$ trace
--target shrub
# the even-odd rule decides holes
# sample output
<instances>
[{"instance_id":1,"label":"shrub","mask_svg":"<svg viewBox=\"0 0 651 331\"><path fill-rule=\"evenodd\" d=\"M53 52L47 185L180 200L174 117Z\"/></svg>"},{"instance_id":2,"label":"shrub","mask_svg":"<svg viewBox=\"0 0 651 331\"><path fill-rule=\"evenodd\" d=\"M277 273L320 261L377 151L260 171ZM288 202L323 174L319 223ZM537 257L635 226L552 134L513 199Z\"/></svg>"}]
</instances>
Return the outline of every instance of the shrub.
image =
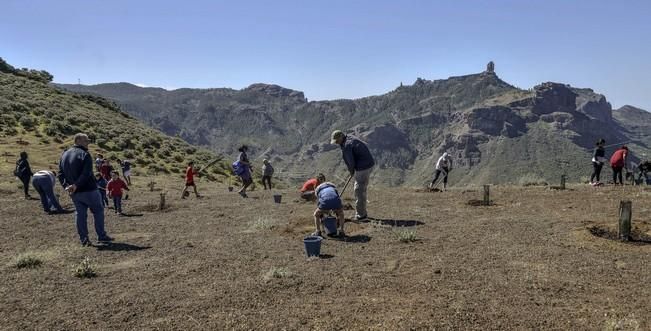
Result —
<instances>
[{"instance_id":1,"label":"shrub","mask_svg":"<svg viewBox=\"0 0 651 331\"><path fill-rule=\"evenodd\" d=\"M545 180L534 174L528 173L530 174L526 174L519 179L519 185L524 186L547 186L548 184Z\"/></svg>"},{"instance_id":2,"label":"shrub","mask_svg":"<svg viewBox=\"0 0 651 331\"><path fill-rule=\"evenodd\" d=\"M19 122L23 128L29 130L33 129L36 124L35 120L29 115L24 115L20 117Z\"/></svg>"},{"instance_id":3,"label":"shrub","mask_svg":"<svg viewBox=\"0 0 651 331\"><path fill-rule=\"evenodd\" d=\"M96 276L96 273L93 265L88 257L85 257L83 261L73 269L73 273L75 277L84 278L92 278Z\"/></svg>"},{"instance_id":4,"label":"shrub","mask_svg":"<svg viewBox=\"0 0 651 331\"><path fill-rule=\"evenodd\" d=\"M20 269L21 268L34 268L39 266L42 265L42 261L36 256L32 254L26 253L18 256L14 264L15 267Z\"/></svg>"},{"instance_id":5,"label":"shrub","mask_svg":"<svg viewBox=\"0 0 651 331\"><path fill-rule=\"evenodd\" d=\"M288 269L281 267L273 267L263 276L264 280L269 281L273 279L280 279L284 278L291 277L294 275Z\"/></svg>"},{"instance_id":6,"label":"shrub","mask_svg":"<svg viewBox=\"0 0 651 331\"><path fill-rule=\"evenodd\" d=\"M416 240L416 232L415 230L405 229L399 229L394 231L399 241L404 243L415 242Z\"/></svg>"},{"instance_id":7,"label":"shrub","mask_svg":"<svg viewBox=\"0 0 651 331\"><path fill-rule=\"evenodd\" d=\"M271 219L267 217L258 217L258 219L254 221L251 225L251 229L258 231L264 231L271 230L274 226L274 221Z\"/></svg>"},{"instance_id":8,"label":"shrub","mask_svg":"<svg viewBox=\"0 0 651 331\"><path fill-rule=\"evenodd\" d=\"M132 150L127 150L123 152L123 154L124 158L128 159L132 159L136 156L135 155Z\"/></svg>"}]
</instances>

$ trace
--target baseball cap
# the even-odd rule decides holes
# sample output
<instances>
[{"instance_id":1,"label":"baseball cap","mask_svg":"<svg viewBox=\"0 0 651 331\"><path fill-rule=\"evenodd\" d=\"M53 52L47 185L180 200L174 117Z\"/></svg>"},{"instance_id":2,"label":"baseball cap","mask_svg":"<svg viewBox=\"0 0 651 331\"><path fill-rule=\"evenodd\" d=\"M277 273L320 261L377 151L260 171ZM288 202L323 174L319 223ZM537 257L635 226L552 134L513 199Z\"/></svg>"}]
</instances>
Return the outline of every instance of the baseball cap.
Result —
<instances>
[{"instance_id":1,"label":"baseball cap","mask_svg":"<svg viewBox=\"0 0 651 331\"><path fill-rule=\"evenodd\" d=\"M336 130L332 132L331 137L331 144L335 144L337 139L341 138L345 136L343 132L340 130Z\"/></svg>"}]
</instances>

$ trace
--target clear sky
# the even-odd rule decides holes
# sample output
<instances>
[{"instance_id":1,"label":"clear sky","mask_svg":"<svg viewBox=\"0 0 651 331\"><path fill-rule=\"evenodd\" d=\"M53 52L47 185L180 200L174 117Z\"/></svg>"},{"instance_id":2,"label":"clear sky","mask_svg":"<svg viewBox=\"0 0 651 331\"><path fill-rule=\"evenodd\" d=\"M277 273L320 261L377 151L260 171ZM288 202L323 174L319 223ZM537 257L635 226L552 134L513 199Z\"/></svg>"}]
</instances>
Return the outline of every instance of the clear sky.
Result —
<instances>
[{"instance_id":1,"label":"clear sky","mask_svg":"<svg viewBox=\"0 0 651 331\"><path fill-rule=\"evenodd\" d=\"M241 88L257 82L272 83L303 91L310 100L353 98L385 93L402 83L412 84L416 78L437 79L483 71L488 60L495 60L497 73L505 80L521 88L529 88L543 81L563 82L580 87L590 87L606 95L615 108L628 103L651 111L651 1L494 0L488 1L357 1L353 0L293 1L276 0L260 1L179 1L77 0L73 1L3 0L0 9L0 56L15 66L44 69L54 74L56 82L89 84L122 81L169 88L188 87L224 87Z\"/></svg>"}]
</instances>

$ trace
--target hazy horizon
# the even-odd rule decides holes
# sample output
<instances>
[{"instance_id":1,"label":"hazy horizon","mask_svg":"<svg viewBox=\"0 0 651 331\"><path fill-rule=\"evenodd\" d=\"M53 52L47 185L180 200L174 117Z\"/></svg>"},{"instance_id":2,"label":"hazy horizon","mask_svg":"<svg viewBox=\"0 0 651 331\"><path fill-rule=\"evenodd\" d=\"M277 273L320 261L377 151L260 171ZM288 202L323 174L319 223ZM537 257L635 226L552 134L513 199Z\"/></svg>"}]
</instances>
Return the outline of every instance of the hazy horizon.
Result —
<instances>
[{"instance_id":1,"label":"hazy horizon","mask_svg":"<svg viewBox=\"0 0 651 331\"><path fill-rule=\"evenodd\" d=\"M170 89L183 88L243 88L255 83L275 84L303 92L309 100L353 99L385 93L402 84L411 85L418 77L433 80L481 72L489 60L496 62L496 73L505 81L525 90L548 80L591 89L606 96L615 109L627 104L651 111L651 80L651 45L643 41L651 38L651 2L631 1L624 5L605 1L549 1L541 4L502 0L489 3L473 1L443 2L410 1L398 3L383 1L333 1L326 4L285 1L236 3L213 1L177 3L171 1L109 2L76 0L60 2L11 0L4 4L5 17L0 23L5 37L0 42L0 56L14 66L46 70L53 74L55 82L88 85L117 82Z\"/></svg>"}]
</instances>

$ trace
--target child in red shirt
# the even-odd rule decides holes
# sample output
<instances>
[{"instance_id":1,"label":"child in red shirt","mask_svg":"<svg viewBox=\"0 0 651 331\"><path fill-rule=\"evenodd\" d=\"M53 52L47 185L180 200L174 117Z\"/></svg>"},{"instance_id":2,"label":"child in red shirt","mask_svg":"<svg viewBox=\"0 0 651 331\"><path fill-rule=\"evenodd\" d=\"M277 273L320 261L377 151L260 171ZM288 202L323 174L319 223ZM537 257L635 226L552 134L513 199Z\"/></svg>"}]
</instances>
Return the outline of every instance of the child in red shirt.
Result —
<instances>
[{"instance_id":1,"label":"child in red shirt","mask_svg":"<svg viewBox=\"0 0 651 331\"><path fill-rule=\"evenodd\" d=\"M201 197L200 196L197 191L197 189L196 185L194 181L194 176L200 174L194 169L194 165L193 161L190 161L186 170L185 183L184 189L183 189L181 198L184 199L187 197L185 196L190 194L187 191L190 186L192 186L194 190L194 192L197 198Z\"/></svg>"},{"instance_id":2,"label":"child in red shirt","mask_svg":"<svg viewBox=\"0 0 651 331\"><path fill-rule=\"evenodd\" d=\"M119 178L119 175L117 171L113 171L111 174L111 179L108 183L106 188L108 196L113 199L115 212L116 214L123 215L122 210L121 200L122 200L123 189L129 191L127 184L123 180Z\"/></svg>"}]
</instances>

